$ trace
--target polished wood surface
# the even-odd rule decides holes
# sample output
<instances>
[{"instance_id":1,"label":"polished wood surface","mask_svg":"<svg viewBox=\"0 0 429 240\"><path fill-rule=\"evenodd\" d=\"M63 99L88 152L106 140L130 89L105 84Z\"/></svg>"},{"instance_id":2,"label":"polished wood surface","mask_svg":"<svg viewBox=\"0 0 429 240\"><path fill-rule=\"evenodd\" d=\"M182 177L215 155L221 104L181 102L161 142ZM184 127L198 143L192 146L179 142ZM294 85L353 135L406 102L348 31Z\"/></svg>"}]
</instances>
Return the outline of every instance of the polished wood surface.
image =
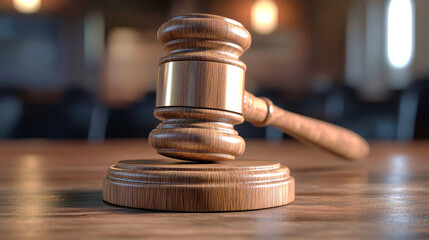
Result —
<instances>
[{"instance_id":1,"label":"polished wood surface","mask_svg":"<svg viewBox=\"0 0 429 240\"><path fill-rule=\"evenodd\" d=\"M245 148L245 142L232 127L245 121L242 115L242 101L244 93L244 72L247 66L238 59L249 47L251 42L251 36L242 24L230 19L218 16L206 14L192 14L173 18L166 22L159 28L157 36L158 40L166 52L166 56L159 60L159 68L155 116L162 121L150 134L149 141L159 154L174 158L201 161L213 161L232 160L243 153Z\"/></svg>"},{"instance_id":2,"label":"polished wood surface","mask_svg":"<svg viewBox=\"0 0 429 240\"><path fill-rule=\"evenodd\" d=\"M156 149L159 154L170 157L180 159L191 159L199 161L214 161L233 160L244 152L245 148L245 142L243 138L239 136L233 125L243 122L243 116L236 113L226 111L211 109L203 109L187 107L169 107L167 108L156 108L154 112L154 116L163 121L149 134L149 141L152 147Z\"/></svg>"},{"instance_id":3,"label":"polished wood surface","mask_svg":"<svg viewBox=\"0 0 429 240\"><path fill-rule=\"evenodd\" d=\"M176 61L205 61L223 63L233 65L246 70L246 65L238 58L250 47L251 41L251 36L241 23L231 19L220 16L209 14L199 14L198 13L175 17L164 23L159 29L156 37L168 54L160 60L160 64Z\"/></svg>"},{"instance_id":4,"label":"polished wood surface","mask_svg":"<svg viewBox=\"0 0 429 240\"><path fill-rule=\"evenodd\" d=\"M290 175L289 169L276 162L248 160L225 161L221 162L204 164L196 162L187 162L171 159L163 160L124 160L110 167L103 184L103 198L106 202L121 206L155 210L187 212L216 212L237 211L261 209L281 206L293 202L295 194L295 181Z\"/></svg>"},{"instance_id":5,"label":"polished wood surface","mask_svg":"<svg viewBox=\"0 0 429 240\"><path fill-rule=\"evenodd\" d=\"M310 144L349 160L357 160L365 158L369 153L369 145L364 139L357 134L351 131L335 125L307 117L284 110L276 106L268 98L258 98L251 94L246 92L244 100L244 119L258 126L266 126L271 125L276 127L291 136L302 142Z\"/></svg>"},{"instance_id":6,"label":"polished wood surface","mask_svg":"<svg viewBox=\"0 0 429 240\"><path fill-rule=\"evenodd\" d=\"M368 158L358 162L343 162L323 152L292 141L281 143L267 143L263 141L247 141L247 150L241 158L276 161L288 166L296 181L296 197L294 202L286 206L255 211L216 213L182 213L149 211L119 207L102 202L102 183L108 167L119 160L136 159L163 159L148 145L147 140L119 141L109 141L105 143L51 142L34 140L0 142L0 238L5 239L142 239L169 239L173 238L190 239L375 239L429 239L429 142L398 143L390 142L371 142L372 150Z\"/></svg>"},{"instance_id":7,"label":"polished wood surface","mask_svg":"<svg viewBox=\"0 0 429 240\"><path fill-rule=\"evenodd\" d=\"M227 18L208 14L191 14L173 18L166 22L158 29L157 39L166 51L166 56L161 58L159 62L156 105L155 116L163 122L150 133L149 139L152 146L162 155L175 158L198 161L213 161L232 160L243 153L246 144L233 129L233 125L241 123L243 119L261 126L272 125L300 141L314 145L344 158L353 160L365 158L369 151L368 144L358 135L346 129L286 111L273 105L270 100L263 98L258 98L245 91L244 84L246 65L238 58L250 47L251 37L248 31L238 22ZM205 116L195 114L197 111L201 113L205 111L209 115Z\"/></svg>"}]
</instances>

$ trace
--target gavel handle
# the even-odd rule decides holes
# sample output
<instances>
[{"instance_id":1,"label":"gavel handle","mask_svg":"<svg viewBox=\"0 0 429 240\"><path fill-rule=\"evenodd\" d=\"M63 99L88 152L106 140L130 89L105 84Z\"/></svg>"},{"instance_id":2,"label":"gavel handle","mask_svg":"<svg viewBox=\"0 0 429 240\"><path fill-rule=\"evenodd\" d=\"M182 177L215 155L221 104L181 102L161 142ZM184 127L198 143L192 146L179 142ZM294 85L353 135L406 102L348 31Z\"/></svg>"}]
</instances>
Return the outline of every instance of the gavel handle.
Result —
<instances>
[{"instance_id":1,"label":"gavel handle","mask_svg":"<svg viewBox=\"0 0 429 240\"><path fill-rule=\"evenodd\" d=\"M264 126L271 125L302 142L314 145L334 154L349 160L355 160L365 158L369 152L369 145L364 139L357 134L351 131L335 125L318 120L296 114L282 109L276 106L268 98L259 98L250 93L245 92L244 101L244 116L245 120L250 122L257 126Z\"/></svg>"}]
</instances>

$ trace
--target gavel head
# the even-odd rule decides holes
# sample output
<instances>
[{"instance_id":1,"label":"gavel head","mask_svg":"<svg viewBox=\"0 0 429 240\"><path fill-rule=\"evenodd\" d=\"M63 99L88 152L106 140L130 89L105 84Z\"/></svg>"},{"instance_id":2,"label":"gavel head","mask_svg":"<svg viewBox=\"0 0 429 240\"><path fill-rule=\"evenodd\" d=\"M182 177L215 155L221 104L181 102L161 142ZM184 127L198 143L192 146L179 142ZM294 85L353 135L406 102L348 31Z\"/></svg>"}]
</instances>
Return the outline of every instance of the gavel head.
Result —
<instances>
[{"instance_id":1,"label":"gavel head","mask_svg":"<svg viewBox=\"0 0 429 240\"><path fill-rule=\"evenodd\" d=\"M166 22L159 28L157 38L168 54L159 60L156 107L153 115L162 121L149 135L149 141L159 154L180 159L202 161L210 161L231 160L244 152L245 143L232 126L243 122L244 77L246 65L238 59L250 46L251 38L249 32L239 23L233 20L218 16L205 14L194 14L174 18Z\"/></svg>"}]
</instances>

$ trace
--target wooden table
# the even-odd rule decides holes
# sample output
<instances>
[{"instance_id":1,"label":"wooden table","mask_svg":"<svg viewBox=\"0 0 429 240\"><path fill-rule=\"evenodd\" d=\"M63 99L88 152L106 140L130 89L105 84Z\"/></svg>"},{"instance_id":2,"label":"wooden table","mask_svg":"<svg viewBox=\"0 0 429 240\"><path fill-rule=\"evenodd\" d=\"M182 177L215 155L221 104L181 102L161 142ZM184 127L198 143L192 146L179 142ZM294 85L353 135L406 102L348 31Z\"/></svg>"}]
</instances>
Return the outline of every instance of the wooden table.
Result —
<instances>
[{"instance_id":1,"label":"wooden table","mask_svg":"<svg viewBox=\"0 0 429 240\"><path fill-rule=\"evenodd\" d=\"M373 142L371 157L361 162L353 163L341 161L318 150L290 141L282 143L266 143L262 141L248 141L244 158L273 160L281 162L289 167L296 180L296 200L292 205L257 211L218 213L177 213L150 211L117 207L101 201L101 185L107 167L121 159L160 158L148 145L146 140L110 141L103 143L31 141L0 141L0 238L9 239L15 238L20 239L32 238L45 239L103 239L132 238L167 239L177 237L188 239L286 239L346 238L359 239L429 239L429 142L400 143L388 142Z\"/></svg>"}]
</instances>

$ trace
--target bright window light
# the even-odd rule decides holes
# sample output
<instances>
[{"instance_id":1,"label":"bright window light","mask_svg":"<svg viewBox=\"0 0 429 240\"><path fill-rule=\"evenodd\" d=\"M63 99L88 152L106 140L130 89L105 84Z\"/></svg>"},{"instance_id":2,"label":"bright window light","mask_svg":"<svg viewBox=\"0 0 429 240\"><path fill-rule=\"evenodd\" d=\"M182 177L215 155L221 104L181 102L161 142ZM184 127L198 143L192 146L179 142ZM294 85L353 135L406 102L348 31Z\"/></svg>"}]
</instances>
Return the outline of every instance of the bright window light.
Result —
<instances>
[{"instance_id":1,"label":"bright window light","mask_svg":"<svg viewBox=\"0 0 429 240\"><path fill-rule=\"evenodd\" d=\"M414 29L414 16L413 5L411 0L390 0L388 7L387 14L387 54L390 65L395 68L403 68L409 65L412 58L413 53Z\"/></svg>"},{"instance_id":2,"label":"bright window light","mask_svg":"<svg viewBox=\"0 0 429 240\"><path fill-rule=\"evenodd\" d=\"M278 20L278 10L277 6L275 2L271 0L258 0L253 4L251 12L251 23L252 27L256 33L263 34L268 34L273 32L277 28Z\"/></svg>"}]
</instances>

